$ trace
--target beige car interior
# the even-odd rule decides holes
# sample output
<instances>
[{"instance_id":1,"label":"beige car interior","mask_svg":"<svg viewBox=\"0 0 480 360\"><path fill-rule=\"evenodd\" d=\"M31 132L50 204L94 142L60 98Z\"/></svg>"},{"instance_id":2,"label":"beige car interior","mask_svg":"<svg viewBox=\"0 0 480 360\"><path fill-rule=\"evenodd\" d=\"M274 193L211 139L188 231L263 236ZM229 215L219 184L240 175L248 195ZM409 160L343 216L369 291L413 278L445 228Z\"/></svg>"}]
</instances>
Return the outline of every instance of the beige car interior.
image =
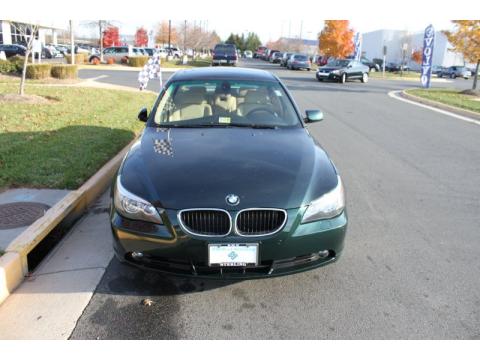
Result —
<instances>
[{"instance_id":1,"label":"beige car interior","mask_svg":"<svg viewBox=\"0 0 480 360\"><path fill-rule=\"evenodd\" d=\"M240 89L237 91L229 92L215 91L215 93L208 94L205 87L192 87L188 88L180 88L173 98L172 106L173 110L170 116L170 121L176 121L192 119L215 115L222 116L227 116L230 114L245 117L254 109L268 109L276 114L281 114L282 108L280 101L277 96L270 96L266 88Z\"/></svg>"}]
</instances>

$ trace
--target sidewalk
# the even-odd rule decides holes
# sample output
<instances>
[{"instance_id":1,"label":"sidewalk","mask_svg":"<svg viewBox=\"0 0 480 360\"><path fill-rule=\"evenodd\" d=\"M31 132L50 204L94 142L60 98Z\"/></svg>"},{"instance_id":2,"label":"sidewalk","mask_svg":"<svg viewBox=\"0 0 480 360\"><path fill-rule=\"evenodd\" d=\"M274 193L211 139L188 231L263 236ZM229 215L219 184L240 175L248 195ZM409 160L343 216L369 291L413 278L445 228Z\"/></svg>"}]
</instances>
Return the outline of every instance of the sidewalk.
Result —
<instances>
[{"instance_id":1,"label":"sidewalk","mask_svg":"<svg viewBox=\"0 0 480 360\"><path fill-rule=\"evenodd\" d=\"M108 209L109 203L109 192L108 189L43 261L32 275L17 288L5 301L0 307L0 339L68 339L84 309L88 304L93 293L112 257L112 236L108 225L109 219Z\"/></svg>"},{"instance_id":2,"label":"sidewalk","mask_svg":"<svg viewBox=\"0 0 480 360\"><path fill-rule=\"evenodd\" d=\"M0 193L0 205L20 203L32 203L43 204L49 207L54 205L70 192L69 190L34 189L18 188L20 189L11 189ZM15 216L15 210L11 210L5 209L5 213L0 212L0 220L3 227L0 227L0 250L5 250L14 239L26 229L29 225L18 227L14 227L13 220L24 220L28 221L25 216L29 214L22 213ZM38 209L38 213L40 213L42 209ZM13 226L7 226L9 222Z\"/></svg>"}]
</instances>

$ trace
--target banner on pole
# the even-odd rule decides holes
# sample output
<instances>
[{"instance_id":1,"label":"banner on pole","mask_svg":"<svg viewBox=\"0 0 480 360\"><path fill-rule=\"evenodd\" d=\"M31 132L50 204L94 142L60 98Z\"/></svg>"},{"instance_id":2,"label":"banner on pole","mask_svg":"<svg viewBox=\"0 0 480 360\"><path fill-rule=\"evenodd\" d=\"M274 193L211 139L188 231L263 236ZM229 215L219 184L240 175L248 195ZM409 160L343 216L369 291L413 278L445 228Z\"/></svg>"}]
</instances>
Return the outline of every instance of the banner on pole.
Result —
<instances>
[{"instance_id":1,"label":"banner on pole","mask_svg":"<svg viewBox=\"0 0 480 360\"><path fill-rule=\"evenodd\" d=\"M355 60L359 61L361 58L361 34L358 32L357 32L354 39L354 54L353 56Z\"/></svg>"},{"instance_id":2,"label":"banner on pole","mask_svg":"<svg viewBox=\"0 0 480 360\"><path fill-rule=\"evenodd\" d=\"M430 88L430 83L432 67L433 54L435 34L435 31L432 25L429 25L425 30L423 45L422 58L421 81L422 87L426 88Z\"/></svg>"}]
</instances>

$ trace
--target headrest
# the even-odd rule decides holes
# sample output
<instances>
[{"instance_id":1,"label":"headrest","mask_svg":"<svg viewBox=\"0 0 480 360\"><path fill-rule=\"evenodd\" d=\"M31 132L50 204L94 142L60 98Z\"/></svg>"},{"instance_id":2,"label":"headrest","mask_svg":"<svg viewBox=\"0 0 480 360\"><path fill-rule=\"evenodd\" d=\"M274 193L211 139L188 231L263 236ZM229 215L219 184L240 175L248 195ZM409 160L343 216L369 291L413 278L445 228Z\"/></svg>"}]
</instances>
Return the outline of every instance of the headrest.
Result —
<instances>
[{"instance_id":1,"label":"headrest","mask_svg":"<svg viewBox=\"0 0 480 360\"><path fill-rule=\"evenodd\" d=\"M245 102L252 103L266 103L268 102L267 93L265 89L260 89L256 90L249 90L246 96L245 97Z\"/></svg>"},{"instance_id":2,"label":"headrest","mask_svg":"<svg viewBox=\"0 0 480 360\"><path fill-rule=\"evenodd\" d=\"M178 104L199 104L205 101L206 101L206 89L203 87L194 87L184 91L180 91L176 94L175 99L175 103Z\"/></svg>"}]
</instances>

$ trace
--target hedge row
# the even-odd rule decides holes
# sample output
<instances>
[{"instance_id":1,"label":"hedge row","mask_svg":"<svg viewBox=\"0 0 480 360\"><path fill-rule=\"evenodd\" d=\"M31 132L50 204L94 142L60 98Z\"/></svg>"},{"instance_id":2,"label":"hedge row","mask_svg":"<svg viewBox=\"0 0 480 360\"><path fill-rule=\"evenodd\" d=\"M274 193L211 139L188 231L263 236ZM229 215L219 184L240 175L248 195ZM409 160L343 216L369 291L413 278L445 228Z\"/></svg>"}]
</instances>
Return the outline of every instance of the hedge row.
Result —
<instances>
[{"instance_id":1,"label":"hedge row","mask_svg":"<svg viewBox=\"0 0 480 360\"><path fill-rule=\"evenodd\" d=\"M15 56L11 57L7 60L0 60L0 73L21 73L23 68L23 66L24 58L19 56Z\"/></svg>"},{"instance_id":2,"label":"hedge row","mask_svg":"<svg viewBox=\"0 0 480 360\"><path fill-rule=\"evenodd\" d=\"M148 62L149 58L148 56L132 56L128 58L128 65L134 67L142 67Z\"/></svg>"},{"instance_id":3,"label":"hedge row","mask_svg":"<svg viewBox=\"0 0 480 360\"><path fill-rule=\"evenodd\" d=\"M81 64L86 63L88 62L89 54L85 53L79 53L75 54L75 64ZM65 55L66 62L69 64L71 63L71 55L67 55L69 54Z\"/></svg>"},{"instance_id":4,"label":"hedge row","mask_svg":"<svg viewBox=\"0 0 480 360\"><path fill-rule=\"evenodd\" d=\"M78 77L78 69L77 65L53 65L51 69L51 76L55 78L62 79L74 79Z\"/></svg>"},{"instance_id":5,"label":"hedge row","mask_svg":"<svg viewBox=\"0 0 480 360\"><path fill-rule=\"evenodd\" d=\"M50 77L61 79L72 79L77 78L78 74L78 69L77 65L69 65L35 64L28 64L27 67L26 77L30 79L42 79Z\"/></svg>"}]
</instances>

